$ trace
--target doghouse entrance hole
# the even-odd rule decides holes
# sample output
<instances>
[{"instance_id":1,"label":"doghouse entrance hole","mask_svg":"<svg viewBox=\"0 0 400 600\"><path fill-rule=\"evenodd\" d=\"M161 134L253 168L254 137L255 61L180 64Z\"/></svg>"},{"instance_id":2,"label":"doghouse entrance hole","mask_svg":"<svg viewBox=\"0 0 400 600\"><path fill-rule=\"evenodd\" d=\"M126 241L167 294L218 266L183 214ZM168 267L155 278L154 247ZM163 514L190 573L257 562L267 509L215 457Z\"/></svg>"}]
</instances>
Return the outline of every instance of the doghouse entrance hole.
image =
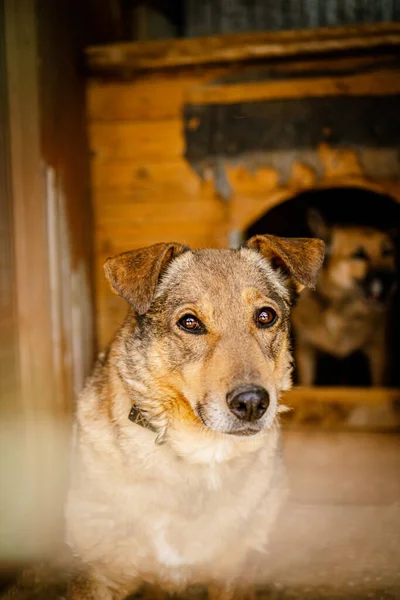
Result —
<instances>
[{"instance_id":1,"label":"doghouse entrance hole","mask_svg":"<svg viewBox=\"0 0 400 600\"><path fill-rule=\"evenodd\" d=\"M313 235L307 224L307 214L310 208L315 208L323 215L328 223L347 225L366 225L389 230L394 230L400 227L400 205L389 196L358 188L347 187L321 189L301 193L273 208L251 225L244 234L245 240L257 234L268 233L288 237L305 237ZM370 377L368 364L362 353L357 353L341 361L321 353L318 363L316 384L327 386L339 385L354 386L370 386ZM400 383L400 374L397 366L400 356L400 293L398 285L393 299L390 320L390 346L389 385L398 387ZM397 236L397 282L399 282L399 240Z\"/></svg>"}]
</instances>

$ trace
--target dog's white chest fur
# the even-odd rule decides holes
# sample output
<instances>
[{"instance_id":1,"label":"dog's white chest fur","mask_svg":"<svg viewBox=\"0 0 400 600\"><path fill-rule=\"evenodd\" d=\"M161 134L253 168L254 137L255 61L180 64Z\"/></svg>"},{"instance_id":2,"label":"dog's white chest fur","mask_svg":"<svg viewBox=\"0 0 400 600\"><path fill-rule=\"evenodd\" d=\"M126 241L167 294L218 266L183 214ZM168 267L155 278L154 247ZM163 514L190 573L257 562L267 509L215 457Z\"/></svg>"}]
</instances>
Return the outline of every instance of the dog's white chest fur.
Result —
<instances>
[{"instance_id":1,"label":"dog's white chest fur","mask_svg":"<svg viewBox=\"0 0 400 600\"><path fill-rule=\"evenodd\" d=\"M192 464L180 458L167 446L155 446L153 433L132 425L135 436L126 439L121 448L124 460L118 460L113 447L100 463L96 459L96 450L86 437L81 457L84 462L83 477L78 478L70 494L67 514L69 542L85 561L102 565L103 573L110 579L128 583L131 577L160 580L165 585L178 588L197 581L232 578L250 550L263 550L281 500L283 483L278 449L279 431L277 427L264 434L260 448L223 462ZM216 456L221 457L222 448L216 448ZM91 442L96 443L93 432Z\"/></svg>"}]
</instances>

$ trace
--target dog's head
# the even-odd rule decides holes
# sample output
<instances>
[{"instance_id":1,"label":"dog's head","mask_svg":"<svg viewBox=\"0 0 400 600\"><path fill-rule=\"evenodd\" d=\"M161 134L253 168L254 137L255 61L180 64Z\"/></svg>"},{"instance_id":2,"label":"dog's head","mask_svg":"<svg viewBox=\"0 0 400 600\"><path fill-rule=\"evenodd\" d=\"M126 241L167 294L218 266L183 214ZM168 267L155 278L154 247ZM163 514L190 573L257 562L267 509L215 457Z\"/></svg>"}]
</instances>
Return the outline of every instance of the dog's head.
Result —
<instances>
[{"instance_id":1,"label":"dog's head","mask_svg":"<svg viewBox=\"0 0 400 600\"><path fill-rule=\"evenodd\" d=\"M106 261L105 270L114 290L127 300L132 309L120 337L123 343L119 365L120 375L131 392L132 399L140 404L149 420L158 427L175 428L183 424L206 431L239 438L254 436L270 427L277 413L279 393L291 385L291 361L289 343L290 309L294 296L305 286L314 287L323 259L324 243L316 239L291 239L260 235L253 238L240 250L191 250L178 244L162 244L122 254Z\"/></svg>"},{"instance_id":2,"label":"dog's head","mask_svg":"<svg viewBox=\"0 0 400 600\"><path fill-rule=\"evenodd\" d=\"M392 234L371 227L359 226L329 226L317 211L313 210L309 214L309 225L314 234L325 240L327 247L327 256L321 276L321 286L328 292L350 295L360 298L372 306L383 306L389 297L395 282L396 270L395 247Z\"/></svg>"}]
</instances>

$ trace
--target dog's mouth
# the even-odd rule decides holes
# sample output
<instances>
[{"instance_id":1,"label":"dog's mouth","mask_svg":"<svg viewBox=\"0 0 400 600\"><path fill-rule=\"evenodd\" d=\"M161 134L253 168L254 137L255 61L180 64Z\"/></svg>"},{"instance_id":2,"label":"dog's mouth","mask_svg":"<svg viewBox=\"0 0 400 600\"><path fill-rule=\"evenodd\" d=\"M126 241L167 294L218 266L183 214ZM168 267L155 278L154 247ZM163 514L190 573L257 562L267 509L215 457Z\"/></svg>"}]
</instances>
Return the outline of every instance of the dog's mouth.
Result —
<instances>
[{"instance_id":1,"label":"dog's mouth","mask_svg":"<svg viewBox=\"0 0 400 600\"><path fill-rule=\"evenodd\" d=\"M361 285L362 292L365 300L374 307L383 307L388 302L395 287L395 279L393 273L382 273L370 275Z\"/></svg>"},{"instance_id":2,"label":"dog's mouth","mask_svg":"<svg viewBox=\"0 0 400 600\"><path fill-rule=\"evenodd\" d=\"M241 426L237 423L226 426L226 424L218 423L211 423L210 421L206 416L203 407L199 402L196 407L196 412L203 426L209 430L231 436L248 437L258 434L265 430L265 426L253 424L241 424Z\"/></svg>"},{"instance_id":3,"label":"dog's mouth","mask_svg":"<svg viewBox=\"0 0 400 600\"><path fill-rule=\"evenodd\" d=\"M239 436L243 437L246 436L250 436L258 434L263 429L255 428L254 428L249 427L240 429L236 430L230 431L225 432L226 434L235 436Z\"/></svg>"}]
</instances>

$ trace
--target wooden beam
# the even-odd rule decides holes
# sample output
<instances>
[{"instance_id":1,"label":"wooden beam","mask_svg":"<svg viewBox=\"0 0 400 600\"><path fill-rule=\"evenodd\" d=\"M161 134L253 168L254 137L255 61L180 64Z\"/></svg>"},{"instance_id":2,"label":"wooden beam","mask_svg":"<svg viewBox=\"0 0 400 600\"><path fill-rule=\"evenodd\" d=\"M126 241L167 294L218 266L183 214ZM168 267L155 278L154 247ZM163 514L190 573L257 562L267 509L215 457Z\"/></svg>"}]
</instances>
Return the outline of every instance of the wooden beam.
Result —
<instances>
[{"instance_id":1,"label":"wooden beam","mask_svg":"<svg viewBox=\"0 0 400 600\"><path fill-rule=\"evenodd\" d=\"M234 104L267 100L335 96L362 96L366 95L381 96L400 94L400 70L378 69L369 73L343 76L328 76L316 78L304 78L285 81L259 81L252 83L241 83L198 86L188 90L185 99L187 103L199 105L216 104Z\"/></svg>"},{"instance_id":2,"label":"wooden beam","mask_svg":"<svg viewBox=\"0 0 400 600\"><path fill-rule=\"evenodd\" d=\"M282 403L291 409L282 415L282 421L285 426L295 428L304 427L328 430L378 431L400 431L400 411L395 407L400 399L400 389L380 388L320 387L309 388L295 388L283 396Z\"/></svg>"},{"instance_id":3,"label":"wooden beam","mask_svg":"<svg viewBox=\"0 0 400 600\"><path fill-rule=\"evenodd\" d=\"M393 388L340 387L322 387L316 386L314 387L295 387L283 395L283 402L289 406L293 406L312 401L328 403L336 402L348 405L355 404L360 404L375 405L390 402L400 401L400 390Z\"/></svg>"},{"instance_id":4,"label":"wooden beam","mask_svg":"<svg viewBox=\"0 0 400 600\"><path fill-rule=\"evenodd\" d=\"M166 41L121 43L89 47L86 51L86 63L91 73L96 74L119 73L124 75L140 71L223 63L316 54L323 54L347 51L375 50L380 47L400 47L400 23L385 24L352 26L311 30L225 35L191 39L175 39Z\"/></svg>"}]
</instances>

